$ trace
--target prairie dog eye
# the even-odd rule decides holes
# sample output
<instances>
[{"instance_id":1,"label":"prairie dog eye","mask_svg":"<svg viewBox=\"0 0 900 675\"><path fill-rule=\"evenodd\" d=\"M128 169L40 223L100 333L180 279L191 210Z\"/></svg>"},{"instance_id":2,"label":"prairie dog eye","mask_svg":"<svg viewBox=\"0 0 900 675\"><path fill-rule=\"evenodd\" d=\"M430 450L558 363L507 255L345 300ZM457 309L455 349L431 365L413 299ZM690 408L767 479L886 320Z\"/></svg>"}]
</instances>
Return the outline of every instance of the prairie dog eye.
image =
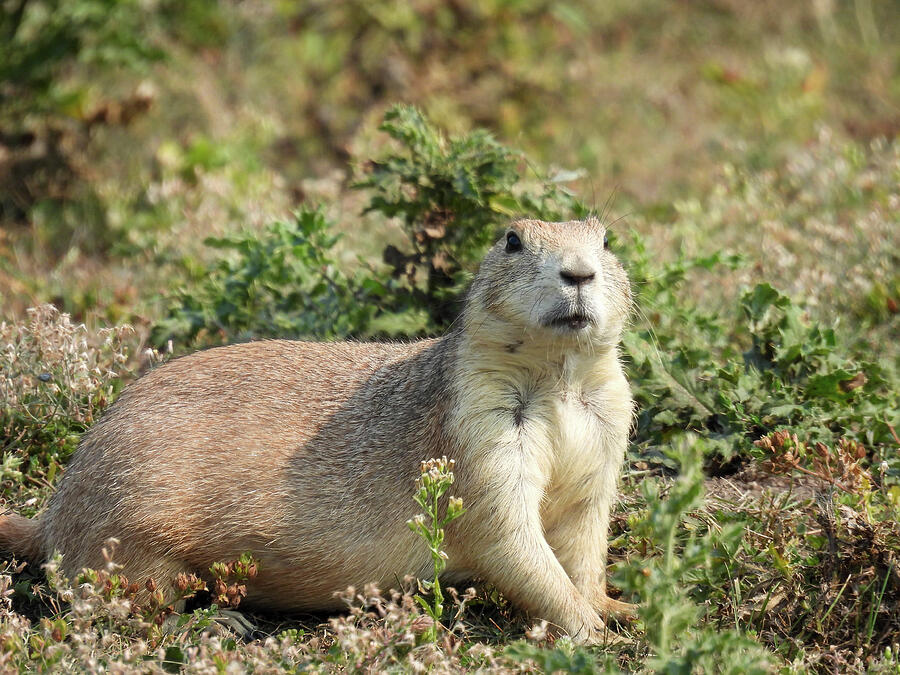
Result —
<instances>
[{"instance_id":1,"label":"prairie dog eye","mask_svg":"<svg viewBox=\"0 0 900 675\"><path fill-rule=\"evenodd\" d=\"M522 248L522 243L518 235L514 232L508 232L507 235L506 253L512 253L520 251Z\"/></svg>"}]
</instances>

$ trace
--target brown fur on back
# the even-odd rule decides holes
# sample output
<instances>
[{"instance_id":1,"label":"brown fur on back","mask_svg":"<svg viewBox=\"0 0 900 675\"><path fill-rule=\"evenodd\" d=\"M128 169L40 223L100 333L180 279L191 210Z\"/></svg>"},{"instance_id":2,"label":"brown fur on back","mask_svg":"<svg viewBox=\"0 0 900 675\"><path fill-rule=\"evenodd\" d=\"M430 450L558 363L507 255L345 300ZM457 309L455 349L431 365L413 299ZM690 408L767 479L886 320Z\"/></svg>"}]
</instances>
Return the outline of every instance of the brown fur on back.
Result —
<instances>
[{"instance_id":1,"label":"brown fur on back","mask_svg":"<svg viewBox=\"0 0 900 675\"><path fill-rule=\"evenodd\" d=\"M144 559L148 551L165 550L169 569L206 570L213 561L234 559L244 551L253 551L261 560L260 587L272 577L281 577L272 595L256 593L248 600L271 607L286 602L279 584L290 583L294 569L333 569L313 579L303 578L303 591L286 603L295 609L339 605L331 595L350 583L365 584L372 560L397 547L418 548L404 521L385 529L385 513L393 513L399 503L410 506L406 518L413 516L412 490L423 448L439 446L437 428L422 415L409 414L435 395L425 362L433 358L434 341L409 344L318 343L266 341L212 349L173 361L130 386L102 420L86 436L46 514L43 549L65 551L68 571L101 564L101 544L108 536L120 539L117 560L141 575L158 576L171 570L155 570ZM349 522L373 535L365 544L339 537ZM382 581L391 579L395 560L385 563ZM397 370L408 371L400 391L396 385ZM403 563L404 572L421 572Z\"/></svg>"}]
</instances>

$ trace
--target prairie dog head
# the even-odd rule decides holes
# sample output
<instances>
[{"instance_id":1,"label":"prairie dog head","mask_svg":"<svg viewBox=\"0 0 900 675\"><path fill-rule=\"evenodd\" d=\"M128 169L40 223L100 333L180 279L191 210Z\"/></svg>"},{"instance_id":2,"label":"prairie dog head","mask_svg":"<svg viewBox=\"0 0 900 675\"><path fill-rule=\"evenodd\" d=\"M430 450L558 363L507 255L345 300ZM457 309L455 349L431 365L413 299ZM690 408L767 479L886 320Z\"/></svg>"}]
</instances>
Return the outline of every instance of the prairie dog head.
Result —
<instances>
[{"instance_id":1,"label":"prairie dog head","mask_svg":"<svg viewBox=\"0 0 900 675\"><path fill-rule=\"evenodd\" d=\"M468 299L469 329L476 330L475 317L490 318L495 329L499 323L508 328L504 337L514 337L517 333L554 342L592 346L613 345L618 342L631 306L630 286L624 268L608 247L605 227L596 219L551 223L535 220L521 220L511 223L486 256L473 282Z\"/></svg>"}]
</instances>

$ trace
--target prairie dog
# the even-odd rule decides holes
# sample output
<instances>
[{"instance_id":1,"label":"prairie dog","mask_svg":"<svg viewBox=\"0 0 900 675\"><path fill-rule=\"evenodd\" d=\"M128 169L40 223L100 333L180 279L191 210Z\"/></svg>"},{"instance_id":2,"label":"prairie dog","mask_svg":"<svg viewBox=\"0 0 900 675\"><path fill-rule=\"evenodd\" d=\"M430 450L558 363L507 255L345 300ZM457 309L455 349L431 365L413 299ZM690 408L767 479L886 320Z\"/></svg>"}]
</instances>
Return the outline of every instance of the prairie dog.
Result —
<instances>
[{"instance_id":1,"label":"prairie dog","mask_svg":"<svg viewBox=\"0 0 900 675\"><path fill-rule=\"evenodd\" d=\"M403 343L261 341L210 349L168 362L130 385L83 438L46 510L33 521L14 514L0 515L0 549L42 561L56 551L63 553L63 571L72 576L84 567L102 567L102 545L111 536L120 540L115 559L132 582L152 577L162 589L180 572L204 573L211 564L250 551L260 562L258 577L248 586L247 605L276 610L325 610L342 607L334 592L373 581L387 587L406 574L428 577L432 565L426 546L405 524L419 510L412 498L421 460L446 455L456 460L455 492L469 510L447 530L448 582L477 575L497 586L512 602L582 641L599 641L605 613L627 613L632 606L607 598L605 583L608 523L632 418L632 398L618 357L618 343L632 303L626 272L606 246L605 227L594 219L561 223L516 220L487 254L470 287L459 321L442 338Z\"/></svg>"}]
</instances>

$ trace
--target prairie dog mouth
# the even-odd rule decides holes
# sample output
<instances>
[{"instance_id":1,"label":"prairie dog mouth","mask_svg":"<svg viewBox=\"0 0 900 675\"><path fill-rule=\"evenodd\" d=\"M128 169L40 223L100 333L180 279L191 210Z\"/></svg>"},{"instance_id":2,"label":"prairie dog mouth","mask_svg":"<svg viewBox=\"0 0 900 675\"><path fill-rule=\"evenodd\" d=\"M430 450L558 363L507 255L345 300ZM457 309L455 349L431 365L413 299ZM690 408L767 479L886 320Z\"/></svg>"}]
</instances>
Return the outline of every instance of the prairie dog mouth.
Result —
<instances>
[{"instance_id":1,"label":"prairie dog mouth","mask_svg":"<svg viewBox=\"0 0 900 675\"><path fill-rule=\"evenodd\" d=\"M574 312L569 314L553 317L546 324L552 327L561 328L575 331L579 331L589 326L592 322L591 318L586 314Z\"/></svg>"}]
</instances>

